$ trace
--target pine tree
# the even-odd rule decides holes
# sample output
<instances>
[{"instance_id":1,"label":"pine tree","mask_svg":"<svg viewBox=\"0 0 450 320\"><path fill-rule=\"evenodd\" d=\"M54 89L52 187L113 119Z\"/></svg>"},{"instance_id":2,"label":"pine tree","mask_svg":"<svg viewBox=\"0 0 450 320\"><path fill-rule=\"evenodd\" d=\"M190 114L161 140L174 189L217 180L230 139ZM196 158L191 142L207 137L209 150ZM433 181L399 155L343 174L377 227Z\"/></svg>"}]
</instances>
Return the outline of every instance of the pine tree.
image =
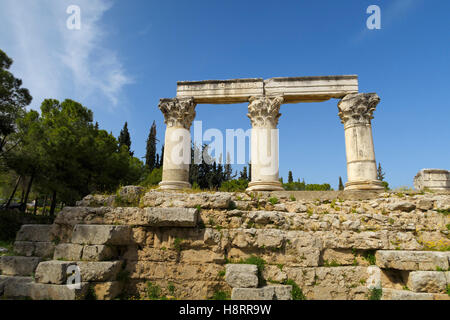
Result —
<instances>
[{"instance_id":1,"label":"pine tree","mask_svg":"<svg viewBox=\"0 0 450 320\"><path fill-rule=\"evenodd\" d=\"M289 171L288 174L288 183L293 183L293 176L292 171Z\"/></svg>"},{"instance_id":2,"label":"pine tree","mask_svg":"<svg viewBox=\"0 0 450 320\"><path fill-rule=\"evenodd\" d=\"M342 179L343 178L339 177L339 188L338 186L339 190L344 190L344 185L342 181Z\"/></svg>"},{"instance_id":3,"label":"pine tree","mask_svg":"<svg viewBox=\"0 0 450 320\"><path fill-rule=\"evenodd\" d=\"M134 152L131 151L131 141L130 134L129 134L127 122L126 121L123 128L121 131L118 139L119 143L119 148L123 146L126 146L131 156L133 156Z\"/></svg>"},{"instance_id":4,"label":"pine tree","mask_svg":"<svg viewBox=\"0 0 450 320\"><path fill-rule=\"evenodd\" d=\"M379 163L377 170L377 180L382 181L384 181L385 173L384 171L383 173L383 170L381 166L381 163Z\"/></svg>"},{"instance_id":5,"label":"pine tree","mask_svg":"<svg viewBox=\"0 0 450 320\"><path fill-rule=\"evenodd\" d=\"M157 143L156 134L156 124L154 120L153 123L150 129L149 136L148 136L146 148L145 163L148 169L151 171L158 166L156 154L156 141Z\"/></svg>"},{"instance_id":6,"label":"pine tree","mask_svg":"<svg viewBox=\"0 0 450 320\"><path fill-rule=\"evenodd\" d=\"M164 157L164 144L161 148L161 154L159 164L159 168L163 167Z\"/></svg>"}]
</instances>

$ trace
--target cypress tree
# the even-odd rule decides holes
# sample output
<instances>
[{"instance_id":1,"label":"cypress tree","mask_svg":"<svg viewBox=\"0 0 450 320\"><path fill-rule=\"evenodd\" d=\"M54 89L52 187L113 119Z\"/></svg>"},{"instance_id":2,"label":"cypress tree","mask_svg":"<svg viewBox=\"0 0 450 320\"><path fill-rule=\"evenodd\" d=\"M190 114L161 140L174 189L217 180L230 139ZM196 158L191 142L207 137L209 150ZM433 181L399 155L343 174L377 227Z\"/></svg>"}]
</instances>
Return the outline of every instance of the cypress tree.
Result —
<instances>
[{"instance_id":1,"label":"cypress tree","mask_svg":"<svg viewBox=\"0 0 450 320\"><path fill-rule=\"evenodd\" d=\"M288 183L293 183L293 176L292 171L289 171L288 174Z\"/></svg>"},{"instance_id":2,"label":"cypress tree","mask_svg":"<svg viewBox=\"0 0 450 320\"><path fill-rule=\"evenodd\" d=\"M339 177L339 190L344 190L344 185L342 181L342 179L343 178Z\"/></svg>"},{"instance_id":3,"label":"cypress tree","mask_svg":"<svg viewBox=\"0 0 450 320\"><path fill-rule=\"evenodd\" d=\"M128 149L131 156L133 156L134 153L131 150L131 140L130 135L128 129L127 122L125 122L124 126L120 133L118 140L119 142L119 148L123 146L127 146Z\"/></svg>"},{"instance_id":4,"label":"cypress tree","mask_svg":"<svg viewBox=\"0 0 450 320\"><path fill-rule=\"evenodd\" d=\"M153 123L150 129L149 135L147 140L146 151L145 159L147 168L151 171L158 166L156 154L156 125L154 120Z\"/></svg>"}]
</instances>

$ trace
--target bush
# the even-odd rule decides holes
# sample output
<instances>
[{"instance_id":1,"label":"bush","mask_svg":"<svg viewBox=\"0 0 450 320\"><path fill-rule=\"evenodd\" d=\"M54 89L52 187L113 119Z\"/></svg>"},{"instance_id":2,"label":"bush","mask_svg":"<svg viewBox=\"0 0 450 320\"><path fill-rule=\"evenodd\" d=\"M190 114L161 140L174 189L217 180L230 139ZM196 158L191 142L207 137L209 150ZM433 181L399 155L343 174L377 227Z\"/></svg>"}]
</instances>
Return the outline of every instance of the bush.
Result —
<instances>
[{"instance_id":1,"label":"bush","mask_svg":"<svg viewBox=\"0 0 450 320\"><path fill-rule=\"evenodd\" d=\"M293 301L294 300L306 300L306 296L303 294L302 290L293 279L289 279L285 281L286 286L287 285L291 285L292 287L292 293L291 293Z\"/></svg>"},{"instance_id":2,"label":"bush","mask_svg":"<svg viewBox=\"0 0 450 320\"><path fill-rule=\"evenodd\" d=\"M156 168L151 171L145 178L141 183L141 186L147 187L156 186L162 181L162 167L160 168Z\"/></svg>"},{"instance_id":3,"label":"bush","mask_svg":"<svg viewBox=\"0 0 450 320\"><path fill-rule=\"evenodd\" d=\"M53 224L53 218L49 216L41 216L23 213L19 211L13 210L0 210L0 241L12 241L15 239L16 235L20 228L24 224Z\"/></svg>"},{"instance_id":4,"label":"bush","mask_svg":"<svg viewBox=\"0 0 450 320\"><path fill-rule=\"evenodd\" d=\"M246 190L248 186L248 180L240 179L236 180L234 180L224 181L221 185L219 189L220 191L229 192L242 192Z\"/></svg>"}]
</instances>

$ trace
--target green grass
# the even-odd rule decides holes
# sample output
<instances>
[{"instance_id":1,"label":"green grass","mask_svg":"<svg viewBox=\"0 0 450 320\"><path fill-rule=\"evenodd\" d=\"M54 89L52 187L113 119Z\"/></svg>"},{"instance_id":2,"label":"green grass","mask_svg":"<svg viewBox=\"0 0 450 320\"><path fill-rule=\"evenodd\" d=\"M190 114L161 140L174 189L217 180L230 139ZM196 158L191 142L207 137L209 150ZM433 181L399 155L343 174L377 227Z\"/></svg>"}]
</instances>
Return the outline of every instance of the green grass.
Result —
<instances>
[{"instance_id":1,"label":"green grass","mask_svg":"<svg viewBox=\"0 0 450 320\"><path fill-rule=\"evenodd\" d=\"M450 296L450 284L448 284L446 290L448 296Z\"/></svg>"},{"instance_id":2,"label":"green grass","mask_svg":"<svg viewBox=\"0 0 450 320\"><path fill-rule=\"evenodd\" d=\"M293 279L289 279L284 282L287 285L291 285L292 287L292 293L291 291L292 299L295 300L307 300L305 295L303 294L302 290Z\"/></svg>"},{"instance_id":3,"label":"green grass","mask_svg":"<svg viewBox=\"0 0 450 320\"><path fill-rule=\"evenodd\" d=\"M329 262L326 260L324 260L324 266L327 267L338 267L342 265L340 264L334 260L333 260L330 262Z\"/></svg>"},{"instance_id":4,"label":"green grass","mask_svg":"<svg viewBox=\"0 0 450 320\"><path fill-rule=\"evenodd\" d=\"M147 282L147 290L146 288L147 293L147 297L151 300L157 300L161 299L161 288L157 285L150 283L152 282Z\"/></svg>"},{"instance_id":5,"label":"green grass","mask_svg":"<svg viewBox=\"0 0 450 320\"><path fill-rule=\"evenodd\" d=\"M5 252L0 252L0 256L14 255L13 246L14 242L12 241L0 241L0 247L7 249L7 251Z\"/></svg>"},{"instance_id":6,"label":"green grass","mask_svg":"<svg viewBox=\"0 0 450 320\"><path fill-rule=\"evenodd\" d=\"M375 251L370 250L370 251L365 252L363 256L365 260L369 262L370 265L376 265Z\"/></svg>"},{"instance_id":7,"label":"green grass","mask_svg":"<svg viewBox=\"0 0 450 320\"><path fill-rule=\"evenodd\" d=\"M269 202L273 205L277 204L279 202L278 198L274 197L270 197L272 198L269 198Z\"/></svg>"},{"instance_id":8,"label":"green grass","mask_svg":"<svg viewBox=\"0 0 450 320\"><path fill-rule=\"evenodd\" d=\"M380 288L369 289L369 300L381 300L382 294L382 289Z\"/></svg>"},{"instance_id":9,"label":"green grass","mask_svg":"<svg viewBox=\"0 0 450 320\"><path fill-rule=\"evenodd\" d=\"M173 246L174 246L174 247L177 252L181 252L182 248L182 243L183 239L176 237L178 238L175 238Z\"/></svg>"},{"instance_id":10,"label":"green grass","mask_svg":"<svg viewBox=\"0 0 450 320\"><path fill-rule=\"evenodd\" d=\"M213 295L212 300L229 300L230 298L230 294L224 291L215 291Z\"/></svg>"}]
</instances>

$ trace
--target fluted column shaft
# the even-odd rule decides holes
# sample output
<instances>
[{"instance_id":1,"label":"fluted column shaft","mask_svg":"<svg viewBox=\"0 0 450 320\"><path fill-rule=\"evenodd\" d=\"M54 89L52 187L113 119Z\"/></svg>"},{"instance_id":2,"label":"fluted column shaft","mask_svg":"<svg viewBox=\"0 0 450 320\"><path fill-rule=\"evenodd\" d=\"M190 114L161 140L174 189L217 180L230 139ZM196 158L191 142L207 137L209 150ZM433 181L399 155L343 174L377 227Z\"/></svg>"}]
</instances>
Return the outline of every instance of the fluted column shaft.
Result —
<instances>
[{"instance_id":1,"label":"fluted column shaft","mask_svg":"<svg viewBox=\"0 0 450 320\"><path fill-rule=\"evenodd\" d=\"M345 190L378 190L383 189L381 182L377 180L377 171L371 125L371 119L373 119L373 114L380 99L376 93L359 93L357 94L350 94L344 97L338 104L339 116L344 125L345 135L348 181L345 186Z\"/></svg>"},{"instance_id":2,"label":"fluted column shaft","mask_svg":"<svg viewBox=\"0 0 450 320\"><path fill-rule=\"evenodd\" d=\"M191 160L191 141L190 128L196 114L195 109L196 105L193 98L160 99L159 108L164 115L166 127L163 163L163 167L162 180L160 184L160 189L177 189L190 188L189 177L189 167Z\"/></svg>"},{"instance_id":3,"label":"fluted column shaft","mask_svg":"<svg viewBox=\"0 0 450 320\"><path fill-rule=\"evenodd\" d=\"M280 107L284 100L282 96L270 97L260 96L262 97L251 97L249 101L248 114L252 124L251 143L251 181L247 190L250 191L266 191L283 190L279 178L279 163L278 130L277 128L278 120L281 115L279 112Z\"/></svg>"}]
</instances>

